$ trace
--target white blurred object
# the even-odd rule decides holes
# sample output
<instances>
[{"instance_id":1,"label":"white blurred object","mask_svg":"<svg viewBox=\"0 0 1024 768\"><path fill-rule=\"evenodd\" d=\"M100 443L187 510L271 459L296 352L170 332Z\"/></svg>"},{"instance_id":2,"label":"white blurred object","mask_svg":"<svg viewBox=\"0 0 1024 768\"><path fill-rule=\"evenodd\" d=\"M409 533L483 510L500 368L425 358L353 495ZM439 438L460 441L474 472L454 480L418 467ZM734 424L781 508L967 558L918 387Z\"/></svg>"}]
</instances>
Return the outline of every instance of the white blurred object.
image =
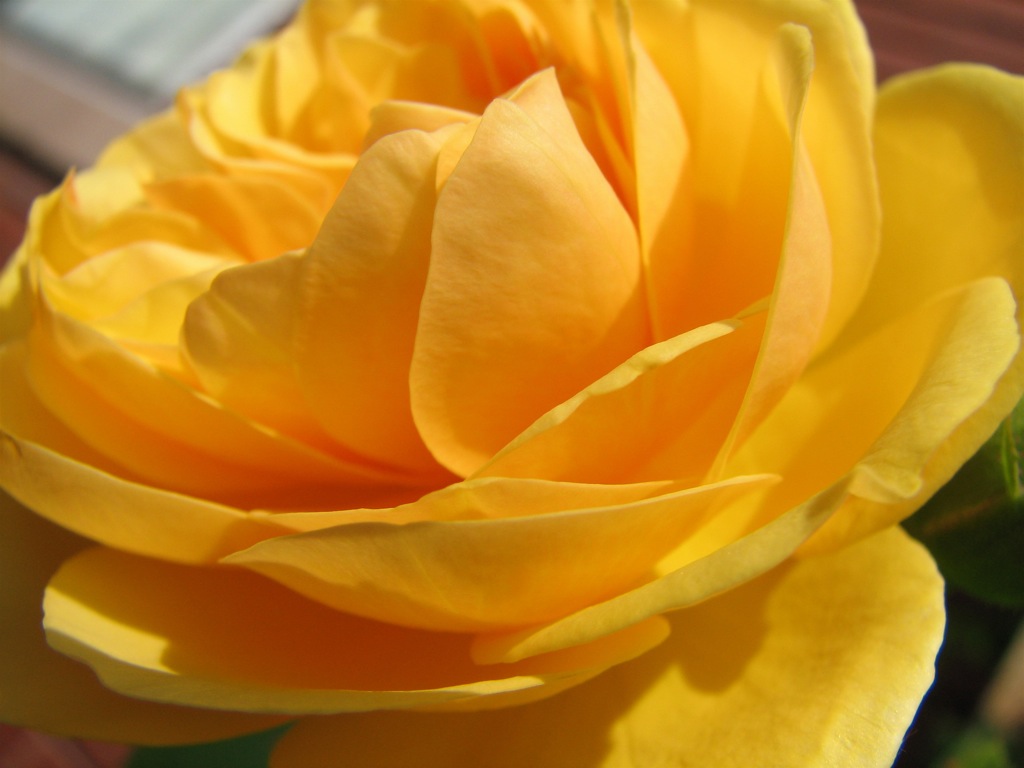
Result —
<instances>
[{"instance_id":1,"label":"white blurred object","mask_svg":"<svg viewBox=\"0 0 1024 768\"><path fill-rule=\"evenodd\" d=\"M248 43L275 30L295 12L300 0L0 0L0 136L58 171L70 166L87 167L107 142L145 116L167 106L178 89L231 62Z\"/></svg>"}]
</instances>

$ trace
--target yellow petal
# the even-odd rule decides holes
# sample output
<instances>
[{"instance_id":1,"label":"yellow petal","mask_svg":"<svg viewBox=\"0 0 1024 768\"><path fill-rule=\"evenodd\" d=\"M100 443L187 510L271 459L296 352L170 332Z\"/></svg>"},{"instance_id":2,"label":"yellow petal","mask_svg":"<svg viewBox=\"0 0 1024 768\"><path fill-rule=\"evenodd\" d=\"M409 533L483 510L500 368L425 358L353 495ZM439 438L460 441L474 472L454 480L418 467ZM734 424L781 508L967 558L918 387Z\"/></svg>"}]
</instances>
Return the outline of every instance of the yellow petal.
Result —
<instances>
[{"instance_id":1,"label":"yellow petal","mask_svg":"<svg viewBox=\"0 0 1024 768\"><path fill-rule=\"evenodd\" d=\"M379 462L436 477L447 476L426 449L416 430L410 409L409 374L420 303L430 258L430 236L435 198L435 162L443 141L442 136L409 130L377 141L361 158L317 238L299 265L299 290L293 297L292 319L296 370L311 411L328 433L340 443ZM249 312L261 312L259 306L250 303Z\"/></svg>"},{"instance_id":2,"label":"yellow petal","mask_svg":"<svg viewBox=\"0 0 1024 768\"><path fill-rule=\"evenodd\" d=\"M103 152L96 163L96 167L131 167L141 183L160 178L194 174L207 169L207 164L191 143L185 125L175 111L168 111L143 121L128 132L114 140Z\"/></svg>"},{"instance_id":3,"label":"yellow petal","mask_svg":"<svg viewBox=\"0 0 1024 768\"><path fill-rule=\"evenodd\" d=\"M278 719L261 716L228 713L152 703L122 696L105 688L88 668L57 653L48 646L42 629L42 601L45 585L63 561L88 545L84 540L39 518L0 491L0 626L0 659L0 721L74 737L144 744L170 744L222 739L272 726Z\"/></svg>"},{"instance_id":4,"label":"yellow petal","mask_svg":"<svg viewBox=\"0 0 1024 768\"><path fill-rule=\"evenodd\" d=\"M364 138L364 151L384 136L404 130L416 129L428 132L433 132L451 124L471 122L478 117L474 114L460 110L425 103L410 101L389 100L376 105L371 111L371 125Z\"/></svg>"},{"instance_id":5,"label":"yellow petal","mask_svg":"<svg viewBox=\"0 0 1024 768\"><path fill-rule=\"evenodd\" d=\"M67 561L49 583L44 601L45 627L51 646L88 664L111 690L149 700L250 712L312 714L391 708L455 707L464 708L499 706L547 696L590 678L603 669L643 653L665 638L665 623L657 618L585 647L514 665L480 666L469 657L470 636L409 630L332 611L244 569L181 567L97 547Z\"/></svg>"},{"instance_id":6,"label":"yellow petal","mask_svg":"<svg viewBox=\"0 0 1024 768\"><path fill-rule=\"evenodd\" d=\"M664 481L624 484L588 484L529 478L484 477L460 482L427 494L407 504L392 508L349 509L329 511L275 513L273 522L297 532L318 530L338 525L359 522L381 522L395 525L414 522L472 520L533 516L557 512L626 504L663 495L684 488L683 484Z\"/></svg>"},{"instance_id":7,"label":"yellow petal","mask_svg":"<svg viewBox=\"0 0 1024 768\"><path fill-rule=\"evenodd\" d=\"M910 310L856 344L846 345L814 363L730 463L729 472L772 471L784 478L762 498L741 504L718 517L722 537L729 538L756 527L819 488L849 473L856 477L855 493L867 502L851 502L815 543L835 545L894 524L922 503L935 488L932 466L952 473L945 445L978 412L993 418L993 392L1019 350L1015 300L1004 281L990 277ZM990 432L1006 410L993 419Z\"/></svg>"},{"instance_id":8,"label":"yellow petal","mask_svg":"<svg viewBox=\"0 0 1024 768\"><path fill-rule=\"evenodd\" d=\"M802 122L813 65L811 43L806 29L788 24L780 30L775 52L778 72L768 73L763 94L765 112L776 113L790 144L791 175L781 253L770 302L766 329L744 400L724 446L716 461L716 471L727 461L730 453L751 434L802 373L816 347L829 305L830 293L832 246L823 200L802 137Z\"/></svg>"},{"instance_id":9,"label":"yellow petal","mask_svg":"<svg viewBox=\"0 0 1024 768\"><path fill-rule=\"evenodd\" d=\"M342 448L325 434L310 411L297 379L292 351L293 302L299 290L301 254L286 254L276 258L226 271L220 274L207 291L190 304L180 329L180 348L203 390L221 404L258 422L327 452L343 452Z\"/></svg>"},{"instance_id":10,"label":"yellow petal","mask_svg":"<svg viewBox=\"0 0 1024 768\"><path fill-rule=\"evenodd\" d=\"M400 526L375 522L349 524L265 541L223 561L250 568L338 610L403 625L453 631L475 631L546 622L614 596L648 578L656 563L703 518L737 497L772 481L764 477L747 477L618 505L520 517L448 522L415 522Z\"/></svg>"},{"instance_id":11,"label":"yellow petal","mask_svg":"<svg viewBox=\"0 0 1024 768\"><path fill-rule=\"evenodd\" d=\"M881 90L876 123L876 152L884 212L882 251L858 325L870 328L906 307L984 276L1000 276L1009 280L1017 296L1024 295L1024 79L981 66L951 65L890 80Z\"/></svg>"},{"instance_id":12,"label":"yellow petal","mask_svg":"<svg viewBox=\"0 0 1024 768\"><path fill-rule=\"evenodd\" d=\"M26 440L45 446L59 454L109 473L124 470L83 442L58 419L39 401L26 376L27 360L27 346L23 338L0 346L0 430Z\"/></svg>"},{"instance_id":13,"label":"yellow petal","mask_svg":"<svg viewBox=\"0 0 1024 768\"><path fill-rule=\"evenodd\" d=\"M157 241L199 253L232 258L231 250L198 219L170 210L161 210L142 204L141 192L128 167L114 168L105 167L78 176L70 175L60 188L38 200L31 211L26 241L31 259L37 259L59 274L64 274L97 254L143 241Z\"/></svg>"},{"instance_id":14,"label":"yellow petal","mask_svg":"<svg viewBox=\"0 0 1024 768\"><path fill-rule=\"evenodd\" d=\"M590 386L538 419L477 473L481 476L541 477L589 482L634 482L642 480L700 478L706 473L733 423L749 378L763 331L763 314L745 320L710 324L644 349Z\"/></svg>"},{"instance_id":15,"label":"yellow petal","mask_svg":"<svg viewBox=\"0 0 1024 768\"><path fill-rule=\"evenodd\" d=\"M646 272L647 292L655 340L683 331L676 321L678 292L686 279L686 253L692 248L693 216L693 194L689 152L689 139L678 108L669 89L647 53L634 35L630 34L627 51L631 81L633 150L634 156L638 227Z\"/></svg>"},{"instance_id":16,"label":"yellow petal","mask_svg":"<svg viewBox=\"0 0 1024 768\"><path fill-rule=\"evenodd\" d=\"M164 491L118 478L23 439L0 432L0 487L38 514L67 529L122 549L177 561L207 562L246 546L266 536L281 534L284 530L265 520L254 520L240 510Z\"/></svg>"},{"instance_id":17,"label":"yellow petal","mask_svg":"<svg viewBox=\"0 0 1024 768\"><path fill-rule=\"evenodd\" d=\"M747 768L751 764L808 768L830 765L880 768L890 765L920 700L933 679L933 660L943 633L943 586L927 553L895 529L835 555L785 566L733 591L672 616L673 633L663 645L638 660L614 668L585 685L544 702L492 712L464 714L372 713L302 721L283 738L271 759L272 768L305 768L341 755L357 765L435 767L552 768L579 765L607 768L683 767Z\"/></svg>"},{"instance_id":18,"label":"yellow petal","mask_svg":"<svg viewBox=\"0 0 1024 768\"><path fill-rule=\"evenodd\" d=\"M930 357L912 392L854 469L853 502L830 522L809 545L810 551L836 546L898 522L924 503L984 442L1017 401L1024 387L1024 373L1020 360L1020 331L1013 313L1018 309L1006 283L997 278L986 278L962 292L950 327Z\"/></svg>"},{"instance_id":19,"label":"yellow petal","mask_svg":"<svg viewBox=\"0 0 1024 768\"><path fill-rule=\"evenodd\" d=\"M31 324L32 306L28 267L29 250L23 242L0 271L0 344L24 335Z\"/></svg>"},{"instance_id":20,"label":"yellow petal","mask_svg":"<svg viewBox=\"0 0 1024 768\"><path fill-rule=\"evenodd\" d=\"M699 529L658 565L662 576L634 589L545 625L509 632L480 636L474 646L474 657L483 662L512 661L585 643L664 612L695 605L764 574L781 563L834 513L846 496L846 482L828 489L749 535L727 543L709 542L705 533Z\"/></svg>"},{"instance_id":21,"label":"yellow petal","mask_svg":"<svg viewBox=\"0 0 1024 768\"><path fill-rule=\"evenodd\" d=\"M759 81L781 25L796 24L809 28L817 59L804 110L803 131L811 163L816 171L834 243L830 312L824 336L832 337L856 306L869 281L878 241L879 211L870 144L874 83L870 51L853 4L845 0L762 0L744 1L692 0L686 3L635 3L634 11L636 32L677 100L689 135L696 231L692 254L694 273L689 284L704 287L712 283L717 290L694 294L679 321L690 327L737 312L740 307L708 307L742 289L759 287L766 295L773 275L774 256L748 247L769 243L780 234L765 223L781 227L781 212L776 209L788 185L775 174L764 176L786 152L771 147L771 133L764 128L775 120L758 106ZM734 287L715 278L711 263L740 274Z\"/></svg>"},{"instance_id":22,"label":"yellow petal","mask_svg":"<svg viewBox=\"0 0 1024 768\"><path fill-rule=\"evenodd\" d=\"M640 263L633 225L580 140L550 70L534 79L530 87L542 93L524 107L499 98L488 107L472 141L438 198L432 241L432 257L421 309L411 374L413 413L424 440L442 463L459 474L469 474L543 412L571 396L647 344L648 332L640 285Z\"/></svg>"},{"instance_id":23,"label":"yellow petal","mask_svg":"<svg viewBox=\"0 0 1024 768\"><path fill-rule=\"evenodd\" d=\"M146 195L156 205L190 215L201 221L244 260L257 261L308 246L316 235L324 212L299 189L272 177L242 177L211 174L180 176L146 185Z\"/></svg>"},{"instance_id":24,"label":"yellow petal","mask_svg":"<svg viewBox=\"0 0 1024 768\"><path fill-rule=\"evenodd\" d=\"M28 376L37 397L81 439L136 476L157 486L249 507L286 505L299 508L324 505L326 497L342 505L347 485L357 488L383 483L402 484L402 478L324 454L229 411L189 387L144 363L106 338L69 317L50 310L40 303L41 316L30 336Z\"/></svg>"}]
</instances>

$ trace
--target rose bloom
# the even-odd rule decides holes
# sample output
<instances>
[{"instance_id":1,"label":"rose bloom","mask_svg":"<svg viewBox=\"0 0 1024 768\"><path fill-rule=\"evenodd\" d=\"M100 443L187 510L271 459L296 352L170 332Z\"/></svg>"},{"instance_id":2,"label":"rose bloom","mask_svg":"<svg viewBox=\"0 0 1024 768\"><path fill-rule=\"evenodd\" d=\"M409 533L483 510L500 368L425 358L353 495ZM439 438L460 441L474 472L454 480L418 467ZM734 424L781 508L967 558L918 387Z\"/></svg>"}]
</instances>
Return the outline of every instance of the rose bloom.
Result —
<instances>
[{"instance_id":1,"label":"rose bloom","mask_svg":"<svg viewBox=\"0 0 1024 768\"><path fill-rule=\"evenodd\" d=\"M929 498L989 435L1024 390L1019 298L1024 290L1024 83L987 67L950 66L893 80L876 96L871 55L852 5L844 0L713 0L569 3L515 0L313 1L274 39L254 45L235 66L182 93L175 107L114 142L96 164L35 203L26 238L3 277L2 448L0 718L74 736L150 745L216 740L295 720L272 757L273 766L845 766L890 764L929 682L943 629L942 583L928 554L895 525Z\"/></svg>"}]
</instances>

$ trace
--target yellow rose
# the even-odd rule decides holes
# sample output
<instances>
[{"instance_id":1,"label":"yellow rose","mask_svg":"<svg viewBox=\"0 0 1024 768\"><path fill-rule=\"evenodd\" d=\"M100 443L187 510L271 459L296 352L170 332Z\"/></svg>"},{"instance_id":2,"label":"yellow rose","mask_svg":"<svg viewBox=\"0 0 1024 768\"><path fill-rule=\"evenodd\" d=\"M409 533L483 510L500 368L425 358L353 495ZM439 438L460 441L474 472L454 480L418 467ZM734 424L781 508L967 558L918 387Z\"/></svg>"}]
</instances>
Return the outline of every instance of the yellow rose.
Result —
<instances>
[{"instance_id":1,"label":"yellow rose","mask_svg":"<svg viewBox=\"0 0 1024 768\"><path fill-rule=\"evenodd\" d=\"M895 80L875 99L871 56L851 4L842 0L713 0L569 3L512 0L312 1L285 31L180 98L176 108L115 142L95 166L35 203L26 239L3 278L2 449L0 719L79 736L139 743L207 741L297 719L274 753L273 766L805 766L889 764L929 682L943 623L941 582L928 555L895 527L972 455L1024 390L1018 298L1024 290L1024 83L994 70L957 65Z\"/></svg>"}]
</instances>

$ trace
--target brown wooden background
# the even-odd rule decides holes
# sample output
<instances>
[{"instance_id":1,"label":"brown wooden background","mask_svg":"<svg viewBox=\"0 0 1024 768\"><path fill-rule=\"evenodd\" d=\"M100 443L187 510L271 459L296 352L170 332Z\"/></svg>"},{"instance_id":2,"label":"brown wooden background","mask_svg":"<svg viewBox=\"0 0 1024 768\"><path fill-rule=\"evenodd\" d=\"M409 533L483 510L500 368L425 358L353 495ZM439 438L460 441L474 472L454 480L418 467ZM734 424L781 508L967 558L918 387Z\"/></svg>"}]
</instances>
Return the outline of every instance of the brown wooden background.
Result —
<instances>
[{"instance_id":1,"label":"brown wooden background","mask_svg":"<svg viewBox=\"0 0 1024 768\"><path fill-rule=\"evenodd\" d=\"M904 71L949 61L968 61L992 64L1008 71L1024 75L1024 0L856 0L874 48L880 80ZM0 724L0 765L4 768L114 768L122 765L128 753L125 747L61 739ZM0 259L5 259L15 248L23 235L25 219L32 199L55 185L59 178L12 147L0 145Z\"/></svg>"}]
</instances>

